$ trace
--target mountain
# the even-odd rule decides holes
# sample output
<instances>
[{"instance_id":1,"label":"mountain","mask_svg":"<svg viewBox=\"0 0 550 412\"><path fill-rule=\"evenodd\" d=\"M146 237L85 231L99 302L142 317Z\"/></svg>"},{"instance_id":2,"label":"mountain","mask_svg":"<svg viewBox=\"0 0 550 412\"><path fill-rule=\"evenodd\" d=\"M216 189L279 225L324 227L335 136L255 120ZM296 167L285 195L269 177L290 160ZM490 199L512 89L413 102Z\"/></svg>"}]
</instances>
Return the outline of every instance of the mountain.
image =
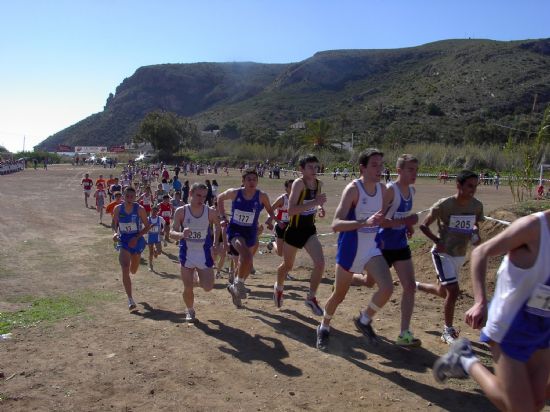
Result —
<instances>
[{"instance_id":1,"label":"mountain","mask_svg":"<svg viewBox=\"0 0 550 412\"><path fill-rule=\"evenodd\" d=\"M550 39L502 42L489 40L444 40L416 47L384 50L336 50L320 52L302 62L287 64L225 63L165 64L142 67L118 86L115 94L109 96L103 111L92 115L44 140L37 148L52 149L59 144L76 145L113 145L130 141L144 115L153 110L166 110L191 118L200 128L212 123L222 126L231 121L246 128L283 130L298 120L325 118L334 123L333 131L344 134L353 132L364 137L451 142L499 142L506 139L510 129L501 126L532 130L540 121L541 113L550 102Z\"/></svg>"}]
</instances>

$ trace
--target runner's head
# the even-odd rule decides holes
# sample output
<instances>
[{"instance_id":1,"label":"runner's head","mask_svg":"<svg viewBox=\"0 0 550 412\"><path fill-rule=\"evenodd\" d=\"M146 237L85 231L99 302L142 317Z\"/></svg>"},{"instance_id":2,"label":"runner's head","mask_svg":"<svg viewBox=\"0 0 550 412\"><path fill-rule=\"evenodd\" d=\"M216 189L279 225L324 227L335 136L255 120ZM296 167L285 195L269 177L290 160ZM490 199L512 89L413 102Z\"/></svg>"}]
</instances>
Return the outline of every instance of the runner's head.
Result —
<instances>
[{"instance_id":1,"label":"runner's head","mask_svg":"<svg viewBox=\"0 0 550 412\"><path fill-rule=\"evenodd\" d=\"M89 178L89 174L87 172L85 175L85 178Z\"/></svg>"},{"instance_id":2,"label":"runner's head","mask_svg":"<svg viewBox=\"0 0 550 412\"><path fill-rule=\"evenodd\" d=\"M115 201L120 202L121 202L122 197L122 193L119 191L118 191L114 193L114 197Z\"/></svg>"},{"instance_id":3,"label":"runner's head","mask_svg":"<svg viewBox=\"0 0 550 412\"><path fill-rule=\"evenodd\" d=\"M383 157L383 152L378 149L374 148L368 148L360 154L358 159L359 163L359 168L361 175L365 177L368 181L375 182L379 182L381 177L384 166Z\"/></svg>"},{"instance_id":4,"label":"runner's head","mask_svg":"<svg viewBox=\"0 0 550 412\"><path fill-rule=\"evenodd\" d=\"M418 167L419 162L417 158L410 154L403 154L398 157L396 165L398 176L398 180L403 183L409 185L415 183L417 177Z\"/></svg>"},{"instance_id":5,"label":"runner's head","mask_svg":"<svg viewBox=\"0 0 550 412\"><path fill-rule=\"evenodd\" d=\"M113 179L115 180L115 184L118 184L119 183L119 179L120 178L116 177Z\"/></svg>"},{"instance_id":6,"label":"runner's head","mask_svg":"<svg viewBox=\"0 0 550 412\"><path fill-rule=\"evenodd\" d=\"M314 178L318 172L319 166L319 160L314 154L309 154L299 159L299 166L304 178Z\"/></svg>"},{"instance_id":7,"label":"runner's head","mask_svg":"<svg viewBox=\"0 0 550 412\"><path fill-rule=\"evenodd\" d=\"M175 198L178 200L180 200L182 195L181 191L176 191L175 194Z\"/></svg>"},{"instance_id":8,"label":"runner's head","mask_svg":"<svg viewBox=\"0 0 550 412\"><path fill-rule=\"evenodd\" d=\"M257 186L258 182L258 174L255 168L248 168L243 171L242 175L242 179L243 187L246 189L255 190Z\"/></svg>"},{"instance_id":9,"label":"runner's head","mask_svg":"<svg viewBox=\"0 0 550 412\"><path fill-rule=\"evenodd\" d=\"M471 199L475 195L479 181L479 177L476 173L469 170L461 170L457 175L456 180L458 195L459 198L467 199Z\"/></svg>"},{"instance_id":10,"label":"runner's head","mask_svg":"<svg viewBox=\"0 0 550 412\"><path fill-rule=\"evenodd\" d=\"M208 190L206 185L202 183L197 182L192 185L189 192L190 198L190 204L193 206L199 206L205 203Z\"/></svg>"},{"instance_id":11,"label":"runner's head","mask_svg":"<svg viewBox=\"0 0 550 412\"><path fill-rule=\"evenodd\" d=\"M166 204L169 204L170 196L168 194L164 194L162 200L163 198L162 202Z\"/></svg>"},{"instance_id":12,"label":"runner's head","mask_svg":"<svg viewBox=\"0 0 550 412\"><path fill-rule=\"evenodd\" d=\"M287 194L290 194L293 182L294 182L294 179L289 179L284 182L285 190Z\"/></svg>"},{"instance_id":13,"label":"runner's head","mask_svg":"<svg viewBox=\"0 0 550 412\"><path fill-rule=\"evenodd\" d=\"M157 217L158 215L159 209L157 205L154 205L151 209L151 216L153 217Z\"/></svg>"},{"instance_id":14,"label":"runner's head","mask_svg":"<svg viewBox=\"0 0 550 412\"><path fill-rule=\"evenodd\" d=\"M124 199L126 203L132 203L135 201L136 197L136 192L134 188L130 186L127 186L124 191Z\"/></svg>"}]
</instances>

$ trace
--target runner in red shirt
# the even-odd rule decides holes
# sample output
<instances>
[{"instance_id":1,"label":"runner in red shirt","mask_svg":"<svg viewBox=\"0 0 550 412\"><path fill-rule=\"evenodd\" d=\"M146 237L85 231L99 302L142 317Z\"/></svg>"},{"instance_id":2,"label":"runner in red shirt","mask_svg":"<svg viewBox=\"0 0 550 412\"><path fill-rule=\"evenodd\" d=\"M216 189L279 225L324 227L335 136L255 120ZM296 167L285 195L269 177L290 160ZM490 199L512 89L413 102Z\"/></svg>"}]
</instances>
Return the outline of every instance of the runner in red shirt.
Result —
<instances>
[{"instance_id":1,"label":"runner in red shirt","mask_svg":"<svg viewBox=\"0 0 550 412\"><path fill-rule=\"evenodd\" d=\"M159 213L163 218L165 222L164 233L164 246L166 246L169 240L170 226L170 217L172 216L173 208L170 202L170 197L167 193L163 197L163 201L159 205Z\"/></svg>"},{"instance_id":2,"label":"runner in red shirt","mask_svg":"<svg viewBox=\"0 0 550 412\"><path fill-rule=\"evenodd\" d=\"M81 182L81 186L83 187L85 204L86 208L88 208L88 199L90 196L93 185L93 181L89 178L89 174L87 172Z\"/></svg>"}]
</instances>

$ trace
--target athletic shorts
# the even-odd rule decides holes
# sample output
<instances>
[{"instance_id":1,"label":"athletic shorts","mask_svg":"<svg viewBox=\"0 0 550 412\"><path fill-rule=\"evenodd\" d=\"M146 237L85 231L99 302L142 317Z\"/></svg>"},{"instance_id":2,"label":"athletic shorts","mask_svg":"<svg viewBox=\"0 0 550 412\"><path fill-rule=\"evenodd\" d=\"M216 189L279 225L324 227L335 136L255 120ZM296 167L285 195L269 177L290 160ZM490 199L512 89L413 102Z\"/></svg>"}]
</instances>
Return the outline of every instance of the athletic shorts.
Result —
<instances>
[{"instance_id":1,"label":"athletic shorts","mask_svg":"<svg viewBox=\"0 0 550 412\"><path fill-rule=\"evenodd\" d=\"M238 237L241 237L245 239L246 245L247 247L251 247L255 246L257 239L257 227L253 226L248 227L246 226L242 226L234 224L229 224L227 231L227 235L229 243L231 244L232 240Z\"/></svg>"},{"instance_id":2,"label":"athletic shorts","mask_svg":"<svg viewBox=\"0 0 550 412\"><path fill-rule=\"evenodd\" d=\"M183 247L180 247L179 259L181 266L189 269L193 269L195 268L201 270L213 267L214 263L212 257L210 249L187 249Z\"/></svg>"},{"instance_id":3,"label":"athletic shorts","mask_svg":"<svg viewBox=\"0 0 550 412\"><path fill-rule=\"evenodd\" d=\"M432 258L437 274L438 279L441 285L446 285L456 283L459 281L459 272L465 261L465 256L453 256L443 253L436 252L434 247L431 251L432 255Z\"/></svg>"},{"instance_id":4,"label":"athletic shorts","mask_svg":"<svg viewBox=\"0 0 550 412\"><path fill-rule=\"evenodd\" d=\"M117 250L123 249L127 251L131 254L141 254L145 248L146 244L146 242L143 236L138 239L136 246L134 248L130 248L128 244L128 243L130 239L127 239L121 238L117 245Z\"/></svg>"},{"instance_id":5,"label":"athletic shorts","mask_svg":"<svg viewBox=\"0 0 550 412\"><path fill-rule=\"evenodd\" d=\"M399 261L403 261L411 259L412 255L409 245L407 247L399 249L382 249L382 253L389 267L392 267L393 263Z\"/></svg>"},{"instance_id":6,"label":"athletic shorts","mask_svg":"<svg viewBox=\"0 0 550 412\"><path fill-rule=\"evenodd\" d=\"M88 197L91 193L91 189L89 190L84 190L84 194L88 195Z\"/></svg>"},{"instance_id":7,"label":"athletic shorts","mask_svg":"<svg viewBox=\"0 0 550 412\"><path fill-rule=\"evenodd\" d=\"M150 234L148 235L147 244L150 245L159 244L162 242L158 233L154 233L156 234Z\"/></svg>"},{"instance_id":8,"label":"athletic shorts","mask_svg":"<svg viewBox=\"0 0 550 412\"><path fill-rule=\"evenodd\" d=\"M305 246L310 237L316 235L316 228L314 225L309 227L297 228L288 226L284 233L284 242L294 247L301 249Z\"/></svg>"},{"instance_id":9,"label":"athletic shorts","mask_svg":"<svg viewBox=\"0 0 550 412\"><path fill-rule=\"evenodd\" d=\"M357 251L360 252L352 256L350 253L338 253L336 259L336 263L344 269L349 272L354 273L363 273L368 262L374 257L382 255L382 251L377 247L373 247L364 251L365 252Z\"/></svg>"},{"instance_id":10,"label":"athletic shorts","mask_svg":"<svg viewBox=\"0 0 550 412\"><path fill-rule=\"evenodd\" d=\"M493 341L499 344L503 352L511 358L521 362L527 362L535 351L550 348L550 318L534 315L522 309L520 314L516 316L508 331L500 341L491 338L491 330L502 326L493 321L489 315L486 325L482 330L480 336L480 341L487 343Z\"/></svg>"},{"instance_id":11,"label":"athletic shorts","mask_svg":"<svg viewBox=\"0 0 550 412\"><path fill-rule=\"evenodd\" d=\"M285 230L286 228L287 226L285 226L285 228L280 228L280 226L276 224L275 227L275 234L278 239L284 239ZM288 223L286 224L288 225Z\"/></svg>"}]
</instances>

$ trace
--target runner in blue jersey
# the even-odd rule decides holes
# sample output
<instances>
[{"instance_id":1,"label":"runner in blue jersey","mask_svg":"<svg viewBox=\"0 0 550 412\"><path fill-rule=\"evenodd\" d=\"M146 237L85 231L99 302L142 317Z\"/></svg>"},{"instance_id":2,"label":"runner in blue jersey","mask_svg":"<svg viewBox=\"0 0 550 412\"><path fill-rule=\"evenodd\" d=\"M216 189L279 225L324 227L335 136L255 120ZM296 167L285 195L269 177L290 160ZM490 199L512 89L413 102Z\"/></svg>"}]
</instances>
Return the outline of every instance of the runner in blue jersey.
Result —
<instances>
[{"instance_id":1,"label":"runner in blue jersey","mask_svg":"<svg viewBox=\"0 0 550 412\"><path fill-rule=\"evenodd\" d=\"M418 160L410 154L403 154L398 158L396 166L398 176L397 181L387 184L386 201L390 206L386 214L387 221L379 231L379 239L384 257L389 267L394 267L403 289L403 293L401 301L401 332L395 342L401 346L420 346L421 342L410 330L410 322L413 311L416 287L414 268L411 257L411 251L408 244L408 239L414 232L412 224L417 224L418 216L412 212L414 192L413 184L416 180L418 169ZM403 222L407 221L408 225Z\"/></svg>"},{"instance_id":2,"label":"runner in blue jersey","mask_svg":"<svg viewBox=\"0 0 550 412\"><path fill-rule=\"evenodd\" d=\"M451 378L465 378L469 375L477 382L494 405L501 410L514 411L538 411L545 407L545 398L550 399L550 252L550 209L516 220L504 231L474 249L471 255L471 275L475 303L466 313L465 322L475 329L483 328L480 339L490 345L494 361L494 374L483 365L475 355L468 339L458 339L454 341L448 353L435 362L433 372L435 378L439 383ZM497 281L493 298L488 306L485 285L488 258L506 254L497 273Z\"/></svg>"},{"instance_id":3,"label":"runner in blue jersey","mask_svg":"<svg viewBox=\"0 0 550 412\"><path fill-rule=\"evenodd\" d=\"M150 225L150 229L148 233L147 243L149 250L149 270L153 272L153 259L158 257L162 252L162 248L161 235L164 231L165 222L163 218L159 216L159 207L155 204L151 209L151 216L147 217Z\"/></svg>"},{"instance_id":4,"label":"runner in blue jersey","mask_svg":"<svg viewBox=\"0 0 550 412\"><path fill-rule=\"evenodd\" d=\"M276 220L267 194L257 189L258 181L258 175L255 169L250 168L243 171L242 177L243 187L229 189L218 195L218 209L222 225L227 225L227 236L230 247L230 253L238 256L237 275L234 280L233 284L228 285L228 290L236 307L241 307L241 298L246 298L245 282L253 266L253 256L257 238L258 222L261 211L265 208L269 216L266 224L269 229L273 230L272 220ZM226 217L224 203L227 199L232 201L232 210L229 222Z\"/></svg>"},{"instance_id":5,"label":"runner in blue jersey","mask_svg":"<svg viewBox=\"0 0 550 412\"><path fill-rule=\"evenodd\" d=\"M136 190L130 186L125 189L124 196L124 203L115 207L113 214L113 227L118 232L114 234L114 238L118 240L117 248L119 251L119 261L122 271L122 280L128 299L128 307L130 311L135 311L137 308L132 296L132 286L130 277L130 273L134 274L138 271L141 256L146 244L145 240L143 237L149 230L150 225L144 208L136 202Z\"/></svg>"}]
</instances>

